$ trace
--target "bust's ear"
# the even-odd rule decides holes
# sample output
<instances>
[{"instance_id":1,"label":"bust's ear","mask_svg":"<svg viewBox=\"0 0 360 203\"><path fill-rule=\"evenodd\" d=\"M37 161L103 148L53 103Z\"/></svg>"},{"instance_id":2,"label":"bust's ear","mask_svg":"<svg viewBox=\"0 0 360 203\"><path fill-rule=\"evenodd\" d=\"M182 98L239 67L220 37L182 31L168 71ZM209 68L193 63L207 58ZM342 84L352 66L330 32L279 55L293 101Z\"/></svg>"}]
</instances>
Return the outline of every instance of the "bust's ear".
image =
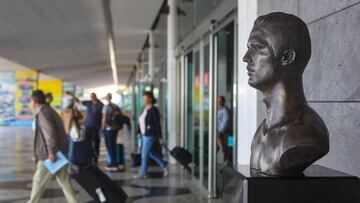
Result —
<instances>
[{"instance_id":1,"label":"bust's ear","mask_svg":"<svg viewBox=\"0 0 360 203\"><path fill-rule=\"evenodd\" d=\"M283 53L281 60L281 64L284 66L288 65L294 62L296 57L296 53L294 49L287 49L289 50L285 50Z\"/></svg>"}]
</instances>

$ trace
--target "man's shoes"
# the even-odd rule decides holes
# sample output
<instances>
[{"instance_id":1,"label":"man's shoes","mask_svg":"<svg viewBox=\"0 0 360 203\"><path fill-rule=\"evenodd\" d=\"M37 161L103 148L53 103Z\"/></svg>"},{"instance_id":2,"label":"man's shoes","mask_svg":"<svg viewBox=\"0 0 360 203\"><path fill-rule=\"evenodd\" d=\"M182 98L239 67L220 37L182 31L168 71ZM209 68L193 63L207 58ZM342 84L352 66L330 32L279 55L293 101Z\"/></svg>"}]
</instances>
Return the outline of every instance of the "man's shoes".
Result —
<instances>
[{"instance_id":1,"label":"man's shoes","mask_svg":"<svg viewBox=\"0 0 360 203\"><path fill-rule=\"evenodd\" d=\"M108 165L104 167L105 170L109 172L118 172L119 170L120 169L116 166L112 165Z\"/></svg>"},{"instance_id":2,"label":"man's shoes","mask_svg":"<svg viewBox=\"0 0 360 203\"><path fill-rule=\"evenodd\" d=\"M163 176L166 177L169 175L168 167L164 167L166 168L163 168Z\"/></svg>"},{"instance_id":3,"label":"man's shoes","mask_svg":"<svg viewBox=\"0 0 360 203\"><path fill-rule=\"evenodd\" d=\"M140 173L138 174L133 176L133 179L143 179L147 178L147 175L141 175Z\"/></svg>"}]
</instances>

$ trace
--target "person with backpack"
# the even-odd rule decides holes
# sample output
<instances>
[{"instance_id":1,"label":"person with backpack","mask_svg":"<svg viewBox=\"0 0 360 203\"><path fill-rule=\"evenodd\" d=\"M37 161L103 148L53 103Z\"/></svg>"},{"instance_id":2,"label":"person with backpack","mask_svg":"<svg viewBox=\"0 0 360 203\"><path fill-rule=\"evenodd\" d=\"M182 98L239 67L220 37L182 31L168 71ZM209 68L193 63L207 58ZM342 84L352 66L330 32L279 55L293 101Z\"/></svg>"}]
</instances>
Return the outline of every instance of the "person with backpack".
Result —
<instances>
[{"instance_id":1,"label":"person with backpack","mask_svg":"<svg viewBox=\"0 0 360 203\"><path fill-rule=\"evenodd\" d=\"M117 142L116 144L118 132L123 126L122 120L122 116L120 108L111 101L112 97L111 93L108 93L106 97L108 104L103 107L102 114L103 114L102 121L102 131L104 134L105 143L108 155L107 158L107 164L108 165L103 168L107 171L115 172L119 171L117 160Z\"/></svg>"}]
</instances>

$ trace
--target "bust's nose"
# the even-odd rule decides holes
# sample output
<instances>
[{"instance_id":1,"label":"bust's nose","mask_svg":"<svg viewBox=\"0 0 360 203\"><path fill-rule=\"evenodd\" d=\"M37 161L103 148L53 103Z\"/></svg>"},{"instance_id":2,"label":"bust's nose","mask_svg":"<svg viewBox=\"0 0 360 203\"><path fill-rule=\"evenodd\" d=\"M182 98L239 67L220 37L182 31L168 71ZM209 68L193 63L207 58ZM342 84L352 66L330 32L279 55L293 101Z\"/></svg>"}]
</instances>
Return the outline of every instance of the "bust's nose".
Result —
<instances>
[{"instance_id":1,"label":"bust's nose","mask_svg":"<svg viewBox=\"0 0 360 203\"><path fill-rule=\"evenodd\" d=\"M243 61L247 63L250 63L251 62L251 58L249 52L249 50L248 50L243 57Z\"/></svg>"}]
</instances>

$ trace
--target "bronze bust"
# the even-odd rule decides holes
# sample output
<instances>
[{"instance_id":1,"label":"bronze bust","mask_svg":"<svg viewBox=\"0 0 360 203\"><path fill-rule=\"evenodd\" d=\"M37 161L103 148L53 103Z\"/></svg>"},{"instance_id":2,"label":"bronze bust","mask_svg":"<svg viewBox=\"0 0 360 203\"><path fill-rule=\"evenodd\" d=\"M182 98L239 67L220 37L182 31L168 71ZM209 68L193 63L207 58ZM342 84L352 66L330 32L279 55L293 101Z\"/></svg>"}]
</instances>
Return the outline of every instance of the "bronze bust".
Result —
<instances>
[{"instance_id":1,"label":"bronze bust","mask_svg":"<svg viewBox=\"0 0 360 203\"><path fill-rule=\"evenodd\" d=\"M247 44L248 50L242 60L247 63L248 76L249 74L248 84L261 92L267 111L266 117L257 130L253 138L251 149L251 158L250 167L258 172L262 174L273 176L288 176L301 175L304 170L310 165L328 153L329 149L329 138L327 128L320 116L308 105L303 90L302 75L311 55L311 42L309 32L305 23L299 18L294 15L278 12L261 16L256 19Z\"/></svg>"}]
</instances>

